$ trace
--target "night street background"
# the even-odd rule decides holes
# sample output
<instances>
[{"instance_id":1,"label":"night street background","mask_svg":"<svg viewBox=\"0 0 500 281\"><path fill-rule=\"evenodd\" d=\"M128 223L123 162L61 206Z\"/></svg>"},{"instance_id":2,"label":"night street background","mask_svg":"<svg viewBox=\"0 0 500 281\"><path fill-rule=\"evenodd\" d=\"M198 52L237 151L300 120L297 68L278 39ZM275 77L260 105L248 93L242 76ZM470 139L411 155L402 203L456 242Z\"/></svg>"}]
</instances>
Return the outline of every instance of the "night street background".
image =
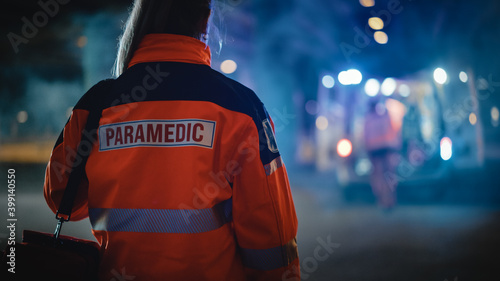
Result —
<instances>
[{"instance_id":1,"label":"night street background","mask_svg":"<svg viewBox=\"0 0 500 281\"><path fill-rule=\"evenodd\" d=\"M274 121L277 142L288 172L299 223L298 240L302 280L467 281L500 281L500 19L500 0L430 0L220 0L215 3L208 43L212 51L212 67L254 90L262 100ZM53 233L57 221L43 199L44 172L51 150L75 103L92 85L111 76L118 38L131 1L86 1L26 0L3 3L0 13L0 218L7 226L7 177L9 169L16 169L16 240L21 243L23 229ZM383 208L372 191L370 176L375 167L365 142L368 134L363 127L370 105L376 103L377 114L388 114L401 146L397 153L395 170L385 174L385 180L394 184L397 202L393 208ZM88 220L63 224L62 234L93 239ZM9 231L0 223L0 249L6 247ZM58 4L47 11L43 3Z\"/></svg>"}]
</instances>

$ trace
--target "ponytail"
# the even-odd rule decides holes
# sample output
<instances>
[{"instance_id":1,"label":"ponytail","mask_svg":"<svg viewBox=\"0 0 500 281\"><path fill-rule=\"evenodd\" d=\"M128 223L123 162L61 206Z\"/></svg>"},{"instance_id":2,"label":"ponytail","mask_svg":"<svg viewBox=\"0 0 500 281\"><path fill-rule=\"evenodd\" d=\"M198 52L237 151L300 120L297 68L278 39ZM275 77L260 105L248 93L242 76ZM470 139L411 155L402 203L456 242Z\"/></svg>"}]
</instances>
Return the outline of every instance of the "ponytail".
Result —
<instances>
[{"instance_id":1,"label":"ponytail","mask_svg":"<svg viewBox=\"0 0 500 281\"><path fill-rule=\"evenodd\" d=\"M128 19L125 25L123 33L119 40L118 52L113 71L113 76L118 77L126 70L133 55L145 35L155 33L166 33L182 35L193 37L201 40L206 35L207 29L207 23L210 15L211 7L211 0L135 0Z\"/></svg>"}]
</instances>

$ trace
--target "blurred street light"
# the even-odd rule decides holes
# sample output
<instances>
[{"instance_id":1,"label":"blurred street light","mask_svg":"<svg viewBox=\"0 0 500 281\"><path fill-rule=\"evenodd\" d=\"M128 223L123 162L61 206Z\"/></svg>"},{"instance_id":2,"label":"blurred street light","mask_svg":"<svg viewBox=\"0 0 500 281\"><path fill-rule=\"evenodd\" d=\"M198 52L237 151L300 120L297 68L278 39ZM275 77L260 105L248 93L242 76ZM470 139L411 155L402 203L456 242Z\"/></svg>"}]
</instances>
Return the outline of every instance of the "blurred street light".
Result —
<instances>
[{"instance_id":1,"label":"blurred street light","mask_svg":"<svg viewBox=\"0 0 500 281\"><path fill-rule=\"evenodd\" d=\"M441 68L436 68L434 72L434 78L435 82L441 85L445 84L448 80L448 76L445 70Z\"/></svg>"},{"instance_id":2,"label":"blurred street light","mask_svg":"<svg viewBox=\"0 0 500 281\"><path fill-rule=\"evenodd\" d=\"M86 46L88 42L88 38L87 37L82 35L83 36L80 36L77 40L76 45L80 48L82 48Z\"/></svg>"},{"instance_id":3,"label":"blurred street light","mask_svg":"<svg viewBox=\"0 0 500 281\"><path fill-rule=\"evenodd\" d=\"M339 82L343 85L350 85L350 82L348 76L347 71L341 71L338 76L338 78Z\"/></svg>"},{"instance_id":4,"label":"blurred street light","mask_svg":"<svg viewBox=\"0 0 500 281\"><path fill-rule=\"evenodd\" d=\"M493 108L492 106L491 112L491 116L494 121L499 121L499 117L500 113L498 108L495 105Z\"/></svg>"},{"instance_id":5,"label":"blurred street light","mask_svg":"<svg viewBox=\"0 0 500 281\"><path fill-rule=\"evenodd\" d=\"M19 111L17 115L17 119L18 123L22 124L27 122L28 118L28 113L25 111Z\"/></svg>"},{"instance_id":6,"label":"blurred street light","mask_svg":"<svg viewBox=\"0 0 500 281\"><path fill-rule=\"evenodd\" d=\"M357 85L361 83L362 81L362 74L359 70L355 69L348 69L350 70L340 72L338 76L338 78L339 82L343 85Z\"/></svg>"},{"instance_id":7,"label":"blurred street light","mask_svg":"<svg viewBox=\"0 0 500 281\"><path fill-rule=\"evenodd\" d=\"M313 100L310 100L306 102L305 107L307 113L311 115L315 115L319 113L319 107L317 101Z\"/></svg>"},{"instance_id":8,"label":"blurred street light","mask_svg":"<svg viewBox=\"0 0 500 281\"><path fill-rule=\"evenodd\" d=\"M337 147L337 151L339 156L344 158L349 156L352 152L352 143L347 139L342 139L338 142Z\"/></svg>"},{"instance_id":9,"label":"blurred street light","mask_svg":"<svg viewBox=\"0 0 500 281\"><path fill-rule=\"evenodd\" d=\"M381 88L382 94L386 96L391 96L395 91L397 87L397 83L395 79L391 78L386 78L383 82Z\"/></svg>"},{"instance_id":10,"label":"blurred street light","mask_svg":"<svg viewBox=\"0 0 500 281\"><path fill-rule=\"evenodd\" d=\"M357 85L361 83L362 81L362 74L359 70L355 69L349 69L347 72L349 78L352 85Z\"/></svg>"},{"instance_id":11,"label":"blurred street light","mask_svg":"<svg viewBox=\"0 0 500 281\"><path fill-rule=\"evenodd\" d=\"M377 95L379 93L380 89L380 83L377 79L371 78L372 79L368 79L366 83L364 88L365 92L368 96L373 97Z\"/></svg>"},{"instance_id":12,"label":"blurred street light","mask_svg":"<svg viewBox=\"0 0 500 281\"><path fill-rule=\"evenodd\" d=\"M362 6L367 7L373 7L375 4L375 0L361 0L359 1Z\"/></svg>"},{"instance_id":13,"label":"blurred street light","mask_svg":"<svg viewBox=\"0 0 500 281\"><path fill-rule=\"evenodd\" d=\"M362 159L358 160L355 166L355 171L358 176L364 176L369 174L372 168L372 166L371 161L367 158L360 158Z\"/></svg>"},{"instance_id":14,"label":"blurred street light","mask_svg":"<svg viewBox=\"0 0 500 281\"><path fill-rule=\"evenodd\" d=\"M409 86L405 84L401 84L399 87L399 94L403 97L409 97L411 93L411 90Z\"/></svg>"},{"instance_id":15,"label":"blurred street light","mask_svg":"<svg viewBox=\"0 0 500 281\"><path fill-rule=\"evenodd\" d=\"M322 82L323 86L329 89L334 87L335 83L335 82L334 78L330 75L326 75L322 78Z\"/></svg>"},{"instance_id":16,"label":"blurred street light","mask_svg":"<svg viewBox=\"0 0 500 281\"><path fill-rule=\"evenodd\" d=\"M316 120L316 126L319 130L323 131L327 129L329 125L328 123L328 119L324 116L318 116Z\"/></svg>"},{"instance_id":17,"label":"blurred street light","mask_svg":"<svg viewBox=\"0 0 500 281\"><path fill-rule=\"evenodd\" d=\"M237 65L235 61L231 60L226 60L222 62L220 66L221 71L226 74L231 74L235 72L237 68Z\"/></svg>"},{"instance_id":18,"label":"blurred street light","mask_svg":"<svg viewBox=\"0 0 500 281\"><path fill-rule=\"evenodd\" d=\"M476 125L477 121L477 117L475 113L471 112L473 113L470 113L469 117L469 121L471 125Z\"/></svg>"},{"instance_id":19,"label":"blurred street light","mask_svg":"<svg viewBox=\"0 0 500 281\"><path fill-rule=\"evenodd\" d=\"M451 139L447 137L443 137L440 142L440 155L442 159L446 161L452 158L452 143Z\"/></svg>"},{"instance_id":20,"label":"blurred street light","mask_svg":"<svg viewBox=\"0 0 500 281\"><path fill-rule=\"evenodd\" d=\"M377 43L382 44L387 44L388 42L388 36L385 32L381 31L378 31L374 33L374 38Z\"/></svg>"},{"instance_id":21,"label":"blurred street light","mask_svg":"<svg viewBox=\"0 0 500 281\"><path fill-rule=\"evenodd\" d=\"M500 114L499 109L495 106L494 105L491 109L491 118L492 124L495 128L496 127L499 125L499 118Z\"/></svg>"},{"instance_id":22,"label":"blurred street light","mask_svg":"<svg viewBox=\"0 0 500 281\"><path fill-rule=\"evenodd\" d=\"M371 28L375 30L382 30L384 27L384 23L382 19L378 17L371 17L370 19L369 17L368 23Z\"/></svg>"},{"instance_id":23,"label":"blurred street light","mask_svg":"<svg viewBox=\"0 0 500 281\"><path fill-rule=\"evenodd\" d=\"M467 83L468 79L468 76L466 72L462 71L461 71L459 75L460 80L464 83Z\"/></svg>"}]
</instances>

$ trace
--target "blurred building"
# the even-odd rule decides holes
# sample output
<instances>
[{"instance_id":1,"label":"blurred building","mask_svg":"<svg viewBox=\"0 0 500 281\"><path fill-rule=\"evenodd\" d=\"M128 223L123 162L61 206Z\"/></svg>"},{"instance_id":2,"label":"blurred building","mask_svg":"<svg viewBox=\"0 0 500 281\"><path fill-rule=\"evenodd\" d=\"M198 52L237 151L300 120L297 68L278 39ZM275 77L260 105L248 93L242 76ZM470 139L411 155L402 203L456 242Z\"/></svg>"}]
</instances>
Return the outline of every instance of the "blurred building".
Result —
<instances>
[{"instance_id":1,"label":"blurred building","mask_svg":"<svg viewBox=\"0 0 500 281\"><path fill-rule=\"evenodd\" d=\"M345 170L347 163L361 171L367 169L359 139L362 133L359 119L365 112L367 103L374 90L367 95L364 88L368 83L378 83L380 88L374 94L383 95L383 87L395 87L387 98L405 107L417 109L423 141L429 141L439 130L439 139L449 137L453 144L453 165L481 165L485 158L500 158L498 119L500 80L500 57L495 54L500 47L499 1L490 0L476 2L464 1L436 1L378 0L374 1L320 0L267 1L261 0L219 0L214 2L215 9L209 43L213 54L213 67L255 90L266 105L276 125L278 143L289 164L311 165L319 169ZM99 80L110 77L118 38L130 1L94 1L59 3L59 1L36 1L8 2L1 11L3 39L0 46L0 159L8 144L53 142L67 119L71 108L85 91ZM348 138L352 145L351 157L338 157L337 141ZM344 83L341 73L356 69L361 76L358 83ZM441 67L447 76L443 84L434 79L434 71ZM390 84L382 85L386 78L395 78ZM42 150L42 158L50 148L48 144Z\"/></svg>"}]
</instances>

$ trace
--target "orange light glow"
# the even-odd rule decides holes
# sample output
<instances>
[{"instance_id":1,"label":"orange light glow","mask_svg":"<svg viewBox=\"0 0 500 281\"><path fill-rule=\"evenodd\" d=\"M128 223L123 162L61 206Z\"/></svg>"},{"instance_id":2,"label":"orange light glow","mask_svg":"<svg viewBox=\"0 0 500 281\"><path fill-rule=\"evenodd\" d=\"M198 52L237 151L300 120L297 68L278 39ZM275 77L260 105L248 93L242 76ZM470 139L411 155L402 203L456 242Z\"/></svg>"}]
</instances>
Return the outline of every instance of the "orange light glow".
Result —
<instances>
[{"instance_id":1,"label":"orange light glow","mask_svg":"<svg viewBox=\"0 0 500 281\"><path fill-rule=\"evenodd\" d=\"M338 142L337 147L337 152L339 156L344 157L344 158L349 156L352 152L352 143L347 139L342 139Z\"/></svg>"},{"instance_id":2,"label":"orange light glow","mask_svg":"<svg viewBox=\"0 0 500 281\"><path fill-rule=\"evenodd\" d=\"M403 118L406 113L406 107L404 104L397 100L393 99L387 99L385 103L385 105L388 111L392 126L395 131L400 131L402 127Z\"/></svg>"},{"instance_id":3,"label":"orange light glow","mask_svg":"<svg viewBox=\"0 0 500 281\"><path fill-rule=\"evenodd\" d=\"M375 0L360 0L360 4L364 7L373 7L375 4Z\"/></svg>"},{"instance_id":4,"label":"orange light glow","mask_svg":"<svg viewBox=\"0 0 500 281\"><path fill-rule=\"evenodd\" d=\"M377 43L382 44L387 44L388 42L388 36L385 32L381 31L378 31L374 33L374 38Z\"/></svg>"}]
</instances>

